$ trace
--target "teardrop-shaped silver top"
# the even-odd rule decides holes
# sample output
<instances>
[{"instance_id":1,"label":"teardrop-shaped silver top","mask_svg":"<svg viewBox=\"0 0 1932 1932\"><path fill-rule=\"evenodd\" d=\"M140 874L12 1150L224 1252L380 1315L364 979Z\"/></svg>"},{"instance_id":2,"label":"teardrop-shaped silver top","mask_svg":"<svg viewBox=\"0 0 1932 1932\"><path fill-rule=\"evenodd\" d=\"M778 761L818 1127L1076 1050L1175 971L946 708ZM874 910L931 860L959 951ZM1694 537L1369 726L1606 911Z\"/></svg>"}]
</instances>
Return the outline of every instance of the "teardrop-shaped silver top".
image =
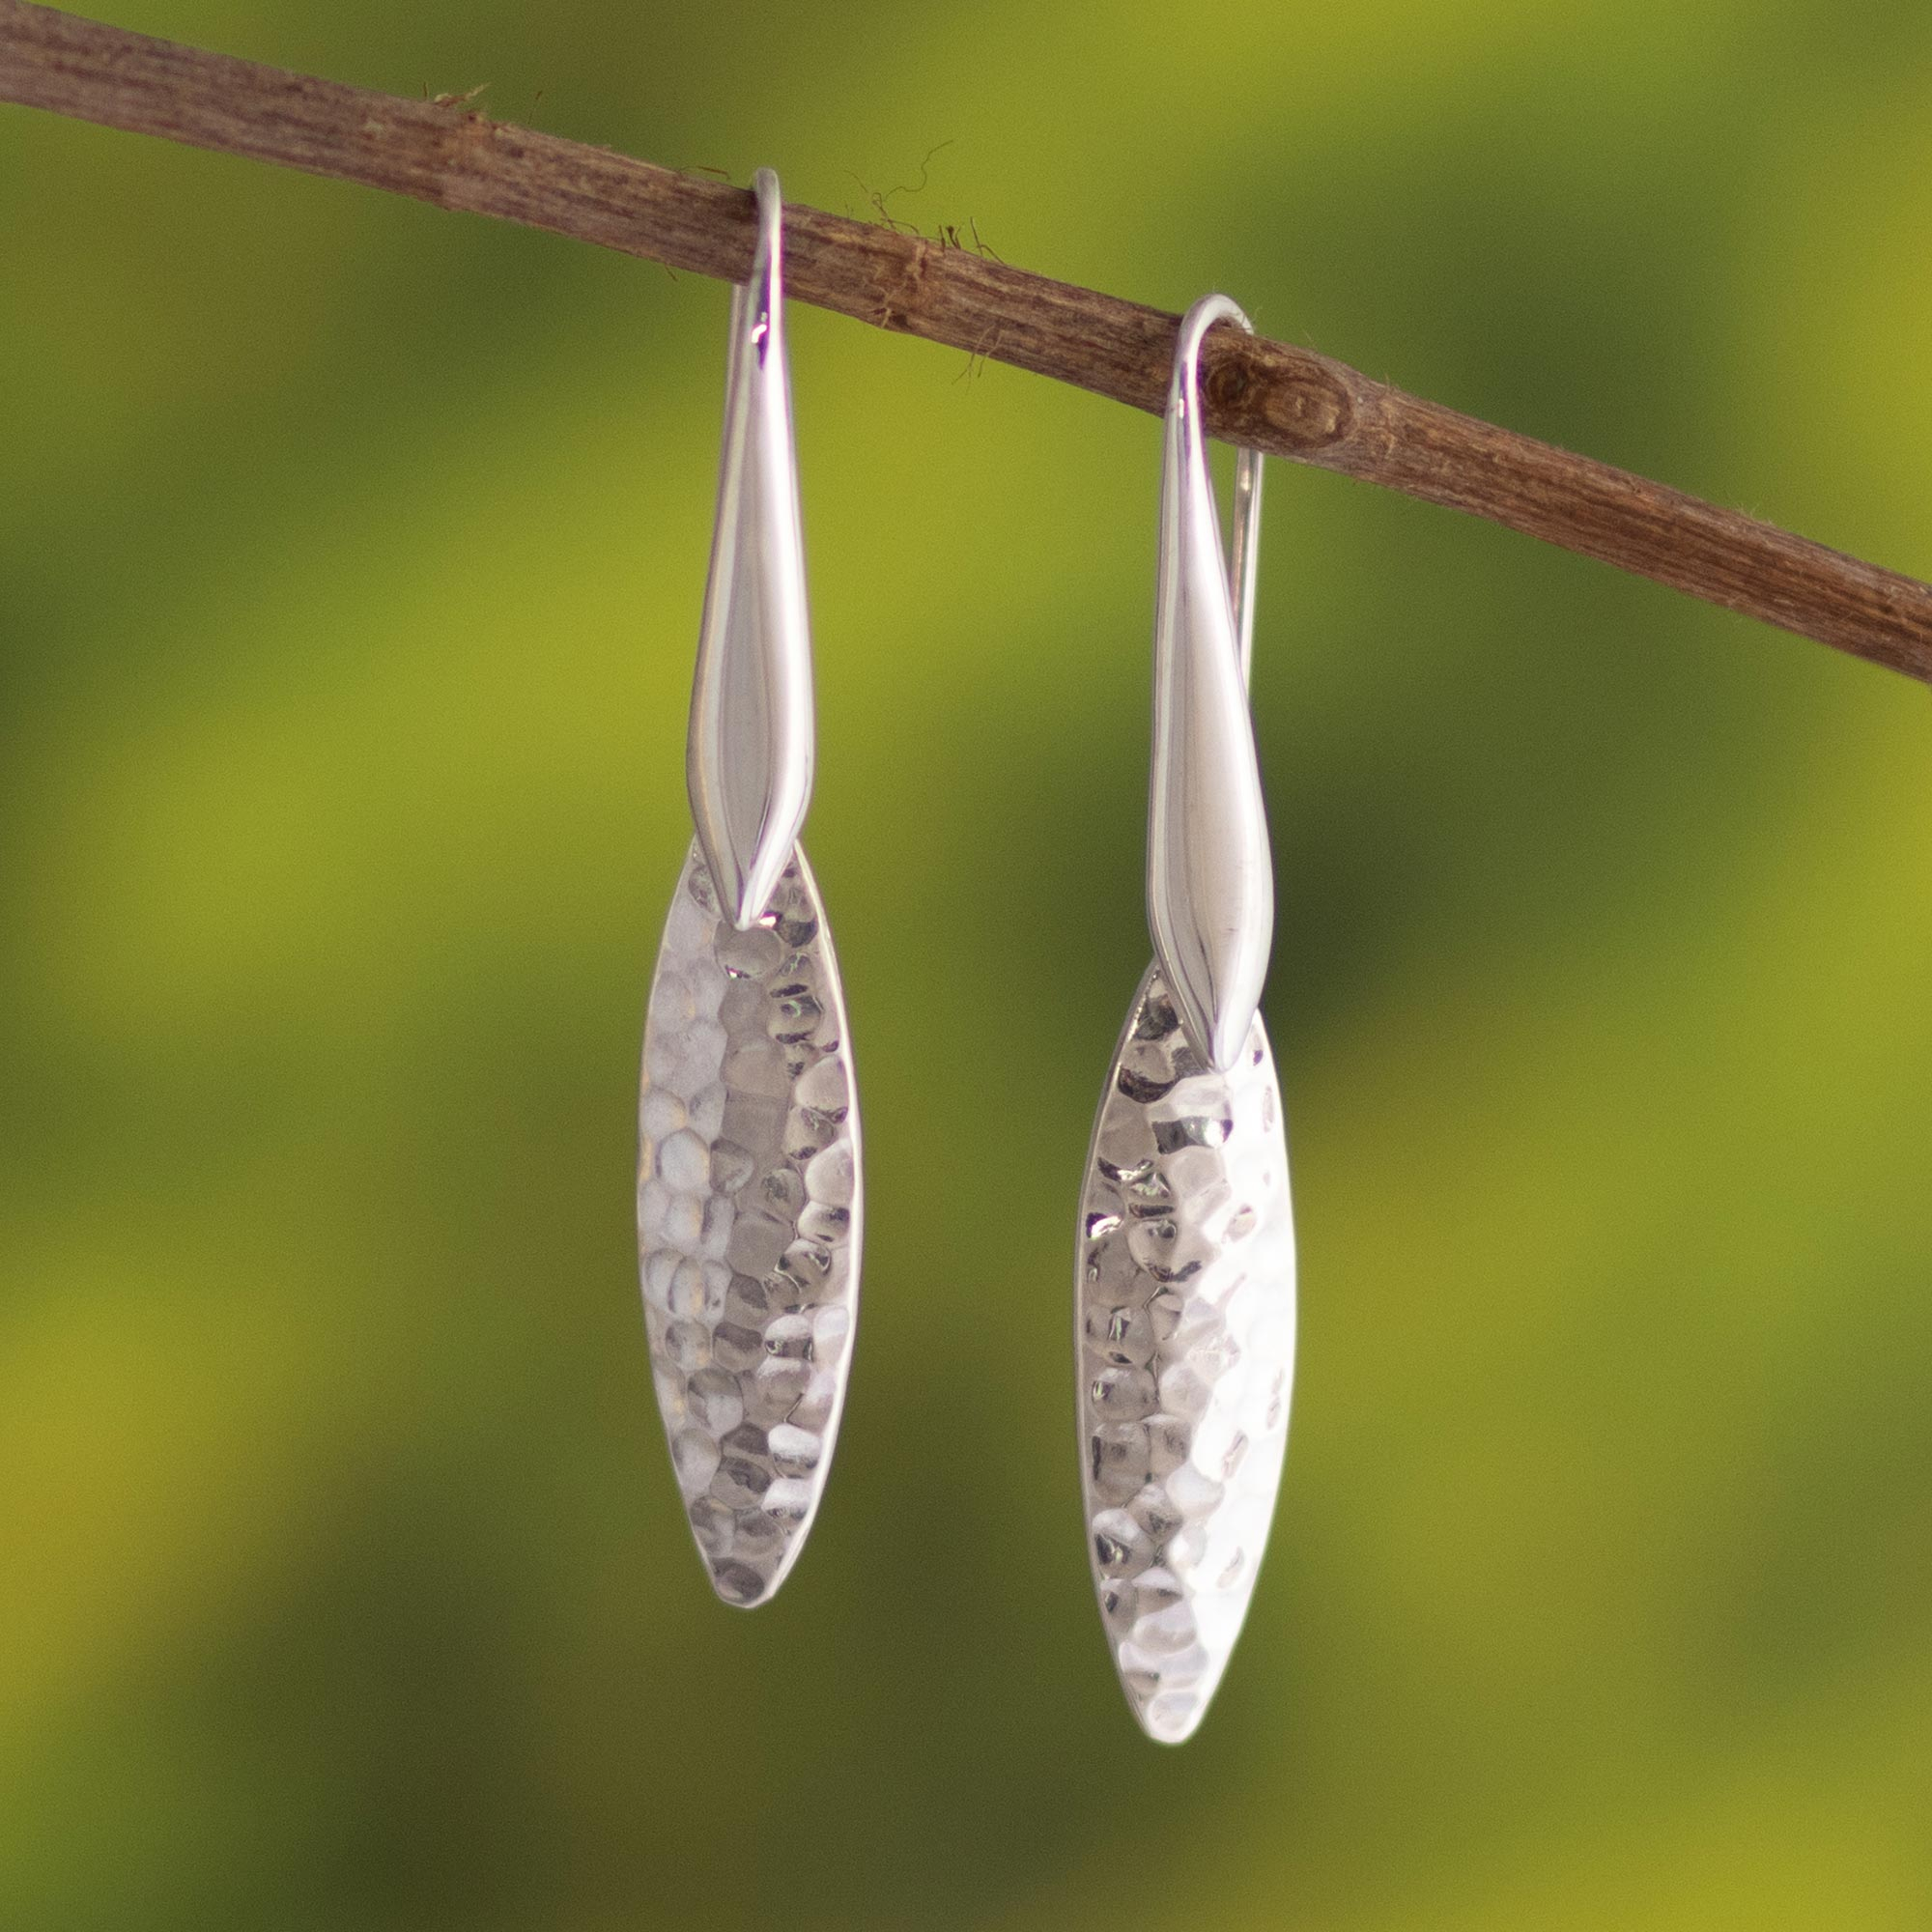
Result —
<instances>
[{"instance_id":1,"label":"teardrop-shaped silver top","mask_svg":"<svg viewBox=\"0 0 1932 1932\"><path fill-rule=\"evenodd\" d=\"M1194 304L1181 324L1165 418L1154 648L1154 680L1147 885L1149 922L1157 960L1194 1049L1213 1069L1226 1071L1240 1053L1260 1002L1271 946L1273 912L1272 865L1246 687L1260 505L1261 455L1243 449L1236 470L1237 535L1232 567L1224 556L1201 417L1198 361L1202 339L1223 318L1253 329L1242 310L1227 296L1209 295Z\"/></svg>"},{"instance_id":2,"label":"teardrop-shaped silver top","mask_svg":"<svg viewBox=\"0 0 1932 1932\"><path fill-rule=\"evenodd\" d=\"M810 796L813 755L811 669L795 452L782 315L781 202L777 176L763 168L754 177L759 227L751 278L732 295L720 488L691 711L687 759L688 789L696 835L727 917L742 930L755 922L772 896L801 831Z\"/></svg>"}]
</instances>

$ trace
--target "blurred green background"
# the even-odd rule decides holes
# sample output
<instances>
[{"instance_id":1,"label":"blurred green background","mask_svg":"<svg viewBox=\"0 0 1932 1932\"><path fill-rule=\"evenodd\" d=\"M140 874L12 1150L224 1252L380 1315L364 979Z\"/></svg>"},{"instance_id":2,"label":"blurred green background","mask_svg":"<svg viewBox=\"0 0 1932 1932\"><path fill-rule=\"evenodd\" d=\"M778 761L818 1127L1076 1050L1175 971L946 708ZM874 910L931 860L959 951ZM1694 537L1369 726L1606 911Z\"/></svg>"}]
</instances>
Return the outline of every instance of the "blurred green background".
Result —
<instances>
[{"instance_id":1,"label":"blurred green background","mask_svg":"<svg viewBox=\"0 0 1932 1932\"><path fill-rule=\"evenodd\" d=\"M1272 466L1255 683L1282 904L1268 1010L1292 1107L1303 1252L1303 1361L1287 1486L1246 1636L1201 1738L1177 1753L1140 1739L1112 1681L1081 1551L1067 1343L1071 1226L1091 1107L1147 946L1140 900L1157 424L1082 394L801 308L790 315L822 718L811 845L846 968L866 1106L871 1219L854 1392L828 1502L794 1581L753 1618L718 1606L691 1551L651 1402L630 1232L637 1035L660 922L687 839L681 744L714 485L725 290L576 243L9 109L0 165L0 1923L26 1928L616 1932L616 1928L1915 1928L1932 1919L1932 700L1913 685L1497 530L1318 473ZM121 23L405 94L489 86L488 111L688 167L779 167L790 198L860 213L944 142L906 220L967 221L1008 260L1175 308L1221 285L1270 333L1914 572L1932 571L1932 15L1791 0L1391 0L1337 7L673 5L121 0Z\"/></svg>"}]
</instances>

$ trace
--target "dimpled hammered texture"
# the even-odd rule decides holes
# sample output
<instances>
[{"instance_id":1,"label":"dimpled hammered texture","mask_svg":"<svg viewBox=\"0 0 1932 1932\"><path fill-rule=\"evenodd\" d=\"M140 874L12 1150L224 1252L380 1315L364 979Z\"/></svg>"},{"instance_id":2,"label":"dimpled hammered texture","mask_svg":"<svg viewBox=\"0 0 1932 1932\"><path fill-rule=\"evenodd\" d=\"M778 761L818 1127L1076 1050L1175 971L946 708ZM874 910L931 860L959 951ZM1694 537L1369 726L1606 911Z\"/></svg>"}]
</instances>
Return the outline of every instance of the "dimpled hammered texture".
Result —
<instances>
[{"instance_id":1,"label":"dimpled hammered texture","mask_svg":"<svg viewBox=\"0 0 1932 1932\"><path fill-rule=\"evenodd\" d=\"M754 1606L773 1595L799 1552L821 1493L842 1406L858 1287L861 1225L859 1131L843 999L821 900L801 848L795 848L762 918L742 932L721 915L711 877L695 843L668 920L647 1012L641 1091L639 1234L645 1319L660 1408L691 1526L718 1595L734 1605Z\"/></svg>"},{"instance_id":2,"label":"dimpled hammered texture","mask_svg":"<svg viewBox=\"0 0 1932 1932\"><path fill-rule=\"evenodd\" d=\"M1273 1511L1287 1436L1295 1333L1295 1263L1284 1122L1270 1050L1259 1016L1228 1072L1207 1071L1189 1045L1157 969L1150 969L1135 999L1098 1110L1081 1206L1076 1298L1084 1492L1092 1565L1106 1634L1129 1703L1149 1736L1180 1743L1199 1724L1228 1661L1248 1606Z\"/></svg>"}]
</instances>

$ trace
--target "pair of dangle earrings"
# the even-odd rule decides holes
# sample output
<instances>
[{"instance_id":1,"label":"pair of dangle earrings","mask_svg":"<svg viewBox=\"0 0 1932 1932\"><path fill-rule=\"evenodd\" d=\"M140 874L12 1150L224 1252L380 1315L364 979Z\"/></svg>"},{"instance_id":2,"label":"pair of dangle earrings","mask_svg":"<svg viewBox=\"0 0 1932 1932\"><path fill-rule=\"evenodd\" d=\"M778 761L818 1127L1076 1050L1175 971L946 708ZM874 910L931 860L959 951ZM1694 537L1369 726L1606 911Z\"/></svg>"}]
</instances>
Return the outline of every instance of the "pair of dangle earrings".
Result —
<instances>
[{"instance_id":1,"label":"pair of dangle earrings","mask_svg":"<svg viewBox=\"0 0 1932 1932\"><path fill-rule=\"evenodd\" d=\"M1294 1260L1283 1108L1258 1005L1272 939L1271 864L1247 698L1262 458L1238 456L1233 565L1224 560L1201 415L1199 356L1209 327L1249 322L1226 296L1206 297L1183 319L1165 417L1146 896L1155 957L1136 990L1098 1107L1080 1203L1074 1299L1079 1435L1087 1539L1103 1625L1129 1705L1151 1737L1179 1743L1199 1724L1238 1634L1268 1529L1285 1449L1294 1338ZM646 1329L672 1463L700 1553L719 1596L744 1607L766 1602L795 1562L820 1498L844 1398L858 1292L863 1199L858 1115L844 1002L822 900L799 842L813 761L810 650L782 316L781 207L776 177L760 170L753 275L733 293L718 510L695 681L686 776L696 835L669 911L647 1012L641 1087L639 1228Z\"/></svg>"}]
</instances>

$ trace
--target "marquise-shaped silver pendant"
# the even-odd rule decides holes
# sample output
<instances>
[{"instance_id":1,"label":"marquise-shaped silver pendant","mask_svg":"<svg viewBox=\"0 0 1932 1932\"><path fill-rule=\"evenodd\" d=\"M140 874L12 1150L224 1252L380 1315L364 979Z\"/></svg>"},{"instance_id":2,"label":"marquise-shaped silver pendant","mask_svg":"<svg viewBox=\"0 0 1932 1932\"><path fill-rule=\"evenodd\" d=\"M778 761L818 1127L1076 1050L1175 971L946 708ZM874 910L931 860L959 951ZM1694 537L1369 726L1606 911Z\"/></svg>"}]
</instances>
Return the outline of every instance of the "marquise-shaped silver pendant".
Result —
<instances>
[{"instance_id":1,"label":"marquise-shaped silver pendant","mask_svg":"<svg viewBox=\"0 0 1932 1932\"><path fill-rule=\"evenodd\" d=\"M660 1408L686 1511L714 1587L724 1602L749 1608L769 1599L796 1560L820 1498L844 1400L857 1298L862 1227L859 1125L843 995L823 906L802 848L795 846L761 915L741 930L722 906L699 845L694 841L668 919L647 1011L641 1085L638 1215L646 1326Z\"/></svg>"},{"instance_id":2,"label":"marquise-shaped silver pendant","mask_svg":"<svg viewBox=\"0 0 1932 1932\"><path fill-rule=\"evenodd\" d=\"M1264 1025L1257 1015L1232 1066L1217 1073L1195 1052L1157 967L1150 967L1135 997L1096 1115L1080 1211L1075 1303L1084 1497L1092 1568L1108 1642L1131 1709L1151 1738L1179 1744L1200 1724L1245 1618L1273 1513L1288 1434L1295 1338L1295 1256L1284 1116Z\"/></svg>"}]
</instances>

